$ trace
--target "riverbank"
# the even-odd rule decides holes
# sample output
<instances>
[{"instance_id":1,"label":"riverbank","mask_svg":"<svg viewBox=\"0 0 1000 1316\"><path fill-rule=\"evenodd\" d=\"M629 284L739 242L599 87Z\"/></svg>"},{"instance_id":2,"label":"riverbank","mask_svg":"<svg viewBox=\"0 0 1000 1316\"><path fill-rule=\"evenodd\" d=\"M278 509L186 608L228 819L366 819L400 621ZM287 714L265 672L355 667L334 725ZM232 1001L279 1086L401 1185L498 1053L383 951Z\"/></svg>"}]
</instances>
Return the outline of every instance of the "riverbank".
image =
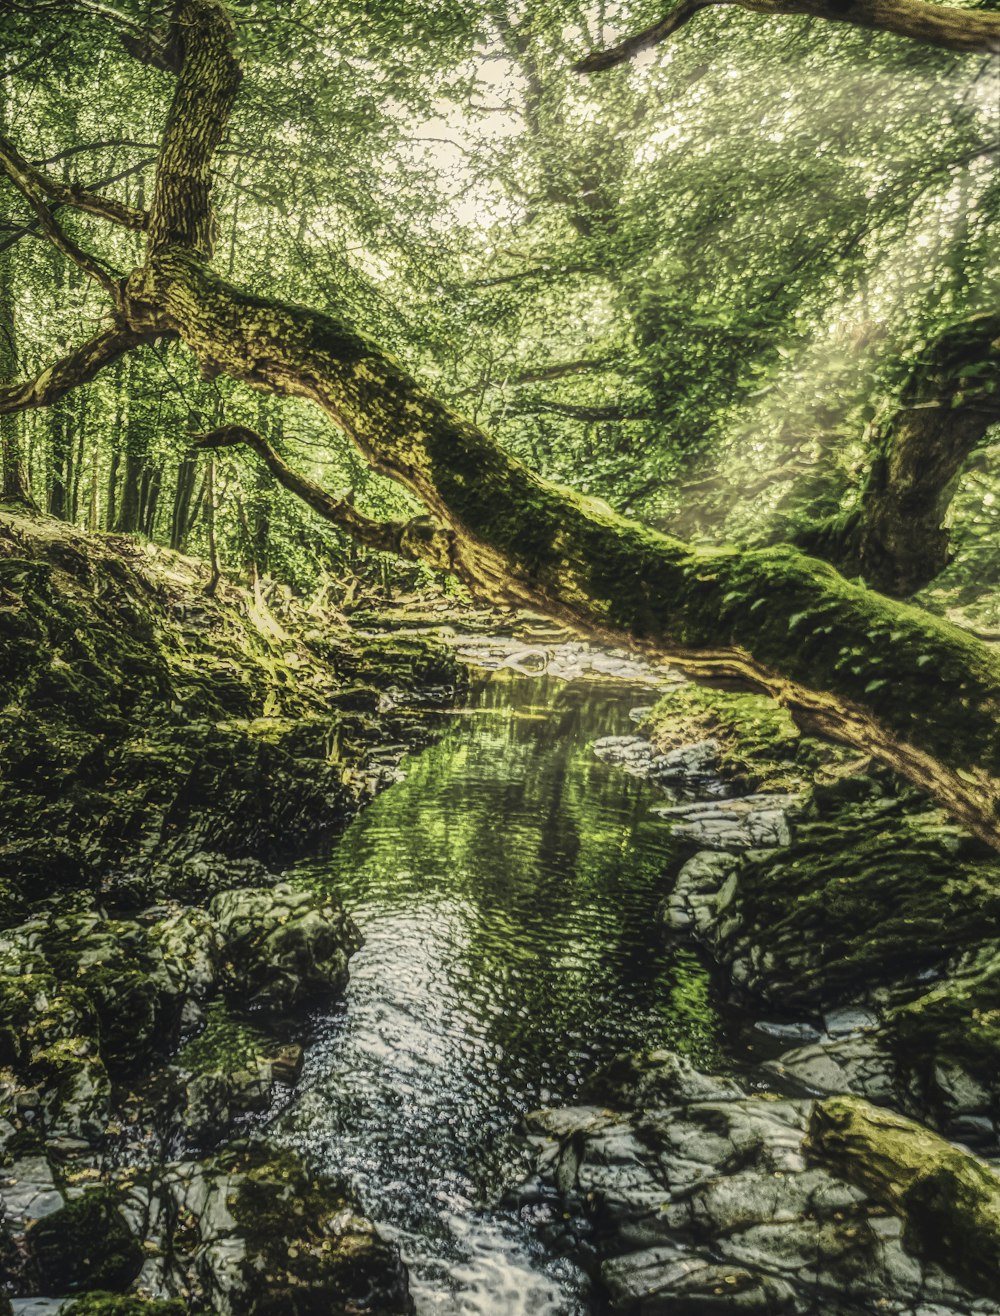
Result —
<instances>
[{"instance_id":1,"label":"riverbank","mask_svg":"<svg viewBox=\"0 0 1000 1316\"><path fill-rule=\"evenodd\" d=\"M116 536L88 536L50 519L4 512L0 518L0 678L3 684L0 813L0 1142L0 1275L14 1311L134 1312L141 1297L179 1300L230 1316L268 1311L295 1293L296 1310L350 1310L357 1300L391 1313L410 1311L404 1269L340 1182L310 1173L294 1156L238 1139L286 1098L299 1077L302 1011L342 992L359 935L335 897L312 897L279 880L281 868L330 839L395 776L401 753L437 735L432 709L451 701L461 671L451 653L427 640L366 638L331 615L310 615L288 594L270 602L225 583L208 599L201 564Z\"/></svg>"},{"instance_id":2,"label":"riverbank","mask_svg":"<svg viewBox=\"0 0 1000 1316\"><path fill-rule=\"evenodd\" d=\"M997 951L997 858L914 792L854 753L801 736L781 709L765 698L676 687L644 714L636 735L597 742L598 755L659 784L668 797L656 811L691 848L667 874L660 923L667 940L694 940L707 949L756 1026L744 1035L744 1054L726 1077L711 1077L669 1052L624 1057L589 1082L583 1107L543 1110L528 1121L536 1146L536 1173L521 1195L531 1210L548 1201L568 1246L593 1258L612 1312L714 1311L838 1316L876 1309L901 1314L1000 1312L1000 1176L997 1172L997 994L992 987Z\"/></svg>"}]
</instances>

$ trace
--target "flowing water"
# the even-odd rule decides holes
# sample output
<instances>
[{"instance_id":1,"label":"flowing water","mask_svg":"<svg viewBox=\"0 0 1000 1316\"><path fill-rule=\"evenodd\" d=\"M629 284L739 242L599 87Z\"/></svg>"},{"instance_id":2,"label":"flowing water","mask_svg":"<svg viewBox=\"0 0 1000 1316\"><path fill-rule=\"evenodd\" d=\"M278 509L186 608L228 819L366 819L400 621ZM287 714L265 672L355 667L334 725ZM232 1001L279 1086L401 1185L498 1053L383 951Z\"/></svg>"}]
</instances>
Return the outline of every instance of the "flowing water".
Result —
<instances>
[{"instance_id":1,"label":"flowing water","mask_svg":"<svg viewBox=\"0 0 1000 1316\"><path fill-rule=\"evenodd\" d=\"M662 1044L712 1065L721 1031L707 972L690 951L662 946L654 919L672 846L665 824L648 813L663 795L594 757L589 745L599 736L630 731L629 709L650 700L650 688L619 682L493 679L483 684L439 743L403 762L406 779L385 792L352 824L330 857L295 874L339 893L365 935L365 948L352 960L350 987L336 1011L319 1022L298 1099L271 1131L324 1169L352 1181L368 1214L401 1246L418 1312L561 1316L588 1311L585 1280L570 1262L547 1254L525 1223L497 1208L503 1190L524 1172L517 1128L523 1113L544 1104L572 1103L582 1079L618 1051Z\"/></svg>"}]
</instances>

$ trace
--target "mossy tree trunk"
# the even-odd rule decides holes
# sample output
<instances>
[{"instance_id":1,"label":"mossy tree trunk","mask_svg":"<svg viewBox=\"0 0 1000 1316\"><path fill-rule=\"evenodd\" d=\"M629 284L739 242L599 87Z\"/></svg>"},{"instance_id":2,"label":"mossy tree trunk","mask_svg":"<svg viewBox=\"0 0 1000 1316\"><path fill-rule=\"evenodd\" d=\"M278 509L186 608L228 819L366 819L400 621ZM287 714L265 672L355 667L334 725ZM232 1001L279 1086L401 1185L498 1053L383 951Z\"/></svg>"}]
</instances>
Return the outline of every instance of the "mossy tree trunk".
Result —
<instances>
[{"instance_id":1,"label":"mossy tree trunk","mask_svg":"<svg viewBox=\"0 0 1000 1316\"><path fill-rule=\"evenodd\" d=\"M193 351L206 375L223 373L262 392L310 399L352 440L374 469L406 486L429 513L408 523L380 526L296 474L257 434L231 426L202 440L205 446L250 442L280 481L364 543L406 554L451 570L486 599L535 607L588 633L633 641L651 653L672 657L705 679L739 677L773 693L811 729L839 737L886 761L935 795L981 836L1000 848L1000 660L983 644L954 627L845 581L831 568L789 547L756 551L696 548L627 520L602 503L545 481L424 390L397 362L350 325L334 316L241 291L211 268L210 167L240 82L229 16L220 0L179 0L174 36L160 54L179 73L161 151L145 263L112 291L116 321L30 383L0 391L0 411L49 404L141 341L175 335ZM11 176L43 211L49 185L18 157ZM101 197L87 197L91 214L100 211Z\"/></svg>"},{"instance_id":2,"label":"mossy tree trunk","mask_svg":"<svg viewBox=\"0 0 1000 1316\"><path fill-rule=\"evenodd\" d=\"M947 513L965 462L993 425L1000 422L1000 313L968 318L948 327L920 356L892 413L872 425L873 461L857 512L809 528L797 538L801 546L832 561L850 575L862 575L872 586L895 596L908 596L931 581L950 561L950 535L946 525Z\"/></svg>"}]
</instances>

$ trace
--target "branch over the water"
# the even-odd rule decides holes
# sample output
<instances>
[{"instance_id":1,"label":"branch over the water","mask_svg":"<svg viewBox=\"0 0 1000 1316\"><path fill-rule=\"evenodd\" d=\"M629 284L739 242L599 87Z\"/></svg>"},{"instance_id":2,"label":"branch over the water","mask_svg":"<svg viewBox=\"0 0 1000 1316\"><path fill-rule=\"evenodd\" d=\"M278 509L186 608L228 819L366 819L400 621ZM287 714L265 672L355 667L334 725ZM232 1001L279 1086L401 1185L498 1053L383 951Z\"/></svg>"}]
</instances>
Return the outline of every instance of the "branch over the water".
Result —
<instances>
[{"instance_id":1,"label":"branch over the water","mask_svg":"<svg viewBox=\"0 0 1000 1316\"><path fill-rule=\"evenodd\" d=\"M51 405L73 389L92 380L104 367L118 359L121 355L139 345L148 336L118 325L96 334L64 357L48 366L35 379L0 388L0 415Z\"/></svg>"},{"instance_id":2,"label":"branch over the water","mask_svg":"<svg viewBox=\"0 0 1000 1316\"><path fill-rule=\"evenodd\" d=\"M256 453L279 484L300 498L319 515L344 531L356 542L368 549L422 561L440 570L451 570L453 536L430 517L417 517L397 522L377 521L362 514L348 498L336 498L291 468L276 451L258 432L243 426L230 425L205 433L193 435L194 446L201 450L215 450L226 447L246 446Z\"/></svg>"},{"instance_id":3,"label":"branch over the water","mask_svg":"<svg viewBox=\"0 0 1000 1316\"><path fill-rule=\"evenodd\" d=\"M575 65L576 72L594 73L625 63L640 53L664 42L703 9L732 5L766 15L805 15L893 34L938 47L973 53L1000 53L1000 13L961 8L918 0L740 0L682 0L655 24L608 49L593 52Z\"/></svg>"},{"instance_id":4,"label":"branch over the water","mask_svg":"<svg viewBox=\"0 0 1000 1316\"><path fill-rule=\"evenodd\" d=\"M979 835L1000 849L1000 656L957 627L847 581L829 566L788 547L760 550L697 548L628 520L598 501L549 483L509 455L489 436L445 407L378 346L346 323L316 310L247 294L230 285L189 250L162 250L126 292L141 307L155 306L160 327L178 334L210 372L227 374L263 391L311 399L349 436L374 468L410 489L452 537L449 566L479 594L498 602L532 607L591 634L633 642L651 653L669 657L705 679L741 678L773 694L812 730L846 741L887 763L935 796Z\"/></svg>"}]
</instances>

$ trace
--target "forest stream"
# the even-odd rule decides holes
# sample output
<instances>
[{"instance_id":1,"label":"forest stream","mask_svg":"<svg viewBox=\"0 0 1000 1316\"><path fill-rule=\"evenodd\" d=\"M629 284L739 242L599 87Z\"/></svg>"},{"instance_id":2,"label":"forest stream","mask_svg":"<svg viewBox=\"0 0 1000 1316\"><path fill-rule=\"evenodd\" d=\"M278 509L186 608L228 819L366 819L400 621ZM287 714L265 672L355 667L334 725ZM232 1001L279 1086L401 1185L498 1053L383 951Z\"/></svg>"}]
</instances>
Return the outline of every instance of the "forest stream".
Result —
<instances>
[{"instance_id":1,"label":"forest stream","mask_svg":"<svg viewBox=\"0 0 1000 1316\"><path fill-rule=\"evenodd\" d=\"M665 946L654 918L672 848L668 827L649 812L664 794L594 757L594 739L631 730L629 709L650 702L650 688L628 682L499 677L478 685L440 742L403 762L404 777L355 820L326 860L296 869L295 880L339 894L366 938L341 1004L318 1021L297 1100L276 1124L275 1135L331 1174L347 1174L369 1216L400 1245L418 1312L562 1315L587 1311L585 1277L569 1262L544 1254L528 1222L494 1210L504 1191L526 1173L518 1127L525 1113L544 1104L572 1103L583 1078L621 1051L668 1045L708 1063L718 1059L720 1024L707 970L690 949Z\"/></svg>"}]
</instances>

